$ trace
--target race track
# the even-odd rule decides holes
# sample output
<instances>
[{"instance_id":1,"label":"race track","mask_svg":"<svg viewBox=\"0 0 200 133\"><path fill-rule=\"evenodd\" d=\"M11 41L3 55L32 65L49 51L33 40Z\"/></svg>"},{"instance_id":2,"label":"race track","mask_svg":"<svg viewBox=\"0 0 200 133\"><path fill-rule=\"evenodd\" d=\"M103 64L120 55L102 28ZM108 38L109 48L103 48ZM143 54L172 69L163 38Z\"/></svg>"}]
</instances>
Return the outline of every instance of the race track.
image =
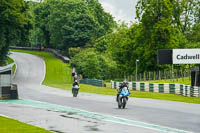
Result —
<instances>
[{"instance_id":1,"label":"race track","mask_svg":"<svg viewBox=\"0 0 200 133\"><path fill-rule=\"evenodd\" d=\"M19 96L21 100L17 101L8 101L0 102L1 109L0 110L0 114L34 125L56 132L65 133L91 133L95 132L100 133L158 133L166 132L177 133L187 133L191 132L198 133L200 132L200 104L191 104L179 102L164 101L158 100L148 99L130 98L126 109L118 109L115 97L84 93L80 93L76 99L72 97L71 91L65 91L41 85L42 80L44 79L45 71L45 64L42 59L36 56L28 54L16 52L10 55L15 61L17 65L17 70L14 78L14 82L17 83L19 91Z\"/></svg>"}]
</instances>

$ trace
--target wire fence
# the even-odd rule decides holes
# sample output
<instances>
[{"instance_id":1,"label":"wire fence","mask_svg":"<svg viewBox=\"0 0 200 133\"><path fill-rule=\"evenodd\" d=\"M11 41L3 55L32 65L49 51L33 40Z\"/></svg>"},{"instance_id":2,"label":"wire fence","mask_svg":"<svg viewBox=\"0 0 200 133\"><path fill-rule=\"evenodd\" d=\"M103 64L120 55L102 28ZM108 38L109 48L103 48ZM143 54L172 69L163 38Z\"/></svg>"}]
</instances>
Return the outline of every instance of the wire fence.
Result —
<instances>
[{"instance_id":1,"label":"wire fence","mask_svg":"<svg viewBox=\"0 0 200 133\"><path fill-rule=\"evenodd\" d=\"M171 70L165 70L147 72L139 73L138 72L137 77L136 79L136 74L134 75L125 76L123 77L129 81L144 81L159 80L168 80L170 79L177 80L181 78L184 82L184 80L188 76L190 81L191 71L190 69L180 70L177 69L173 71Z\"/></svg>"}]
</instances>

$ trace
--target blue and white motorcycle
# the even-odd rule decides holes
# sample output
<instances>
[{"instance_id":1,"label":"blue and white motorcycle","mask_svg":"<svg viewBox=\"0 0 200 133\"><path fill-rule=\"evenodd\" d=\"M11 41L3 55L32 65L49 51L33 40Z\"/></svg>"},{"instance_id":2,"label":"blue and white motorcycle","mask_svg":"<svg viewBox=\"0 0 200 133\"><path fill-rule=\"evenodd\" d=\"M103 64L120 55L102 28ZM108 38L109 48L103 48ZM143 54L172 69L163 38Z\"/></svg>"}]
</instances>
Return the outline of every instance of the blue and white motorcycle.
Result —
<instances>
[{"instance_id":1,"label":"blue and white motorcycle","mask_svg":"<svg viewBox=\"0 0 200 133\"><path fill-rule=\"evenodd\" d=\"M126 106L127 100L128 102L128 97L130 94L129 89L127 87L123 87L119 95L117 100L118 104L118 108L123 108L123 110Z\"/></svg>"}]
</instances>

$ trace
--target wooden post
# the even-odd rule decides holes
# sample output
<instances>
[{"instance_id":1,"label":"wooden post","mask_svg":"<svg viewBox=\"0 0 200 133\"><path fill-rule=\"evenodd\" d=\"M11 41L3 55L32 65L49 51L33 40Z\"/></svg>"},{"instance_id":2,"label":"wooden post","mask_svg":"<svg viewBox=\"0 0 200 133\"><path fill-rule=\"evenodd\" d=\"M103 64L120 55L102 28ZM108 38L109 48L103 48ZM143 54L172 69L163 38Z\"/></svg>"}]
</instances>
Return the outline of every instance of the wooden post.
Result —
<instances>
[{"instance_id":1,"label":"wooden post","mask_svg":"<svg viewBox=\"0 0 200 133\"><path fill-rule=\"evenodd\" d=\"M159 81L160 79L160 69L159 71Z\"/></svg>"},{"instance_id":2,"label":"wooden post","mask_svg":"<svg viewBox=\"0 0 200 133\"><path fill-rule=\"evenodd\" d=\"M184 81L184 78L185 74L183 70L182 71L182 81Z\"/></svg>"},{"instance_id":3,"label":"wooden post","mask_svg":"<svg viewBox=\"0 0 200 133\"><path fill-rule=\"evenodd\" d=\"M191 80L191 74L190 63L189 65L189 72L188 70L189 74L188 73L189 76L189 80Z\"/></svg>"},{"instance_id":4,"label":"wooden post","mask_svg":"<svg viewBox=\"0 0 200 133\"><path fill-rule=\"evenodd\" d=\"M148 72L149 77L148 75L149 80L151 80L150 76L150 72Z\"/></svg>"},{"instance_id":5,"label":"wooden post","mask_svg":"<svg viewBox=\"0 0 200 133\"><path fill-rule=\"evenodd\" d=\"M163 70L164 76L164 80L166 80L165 70Z\"/></svg>"}]
</instances>

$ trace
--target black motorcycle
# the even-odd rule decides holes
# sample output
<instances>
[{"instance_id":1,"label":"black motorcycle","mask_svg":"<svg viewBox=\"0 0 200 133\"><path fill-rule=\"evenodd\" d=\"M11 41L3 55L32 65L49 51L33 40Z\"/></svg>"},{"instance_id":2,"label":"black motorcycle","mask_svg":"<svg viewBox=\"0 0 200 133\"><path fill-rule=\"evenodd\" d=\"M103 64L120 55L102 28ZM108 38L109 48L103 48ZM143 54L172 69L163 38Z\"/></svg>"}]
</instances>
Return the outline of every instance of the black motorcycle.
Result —
<instances>
[{"instance_id":1,"label":"black motorcycle","mask_svg":"<svg viewBox=\"0 0 200 133\"><path fill-rule=\"evenodd\" d=\"M72 87L72 91L73 97L77 97L79 91L79 87L80 88L78 84L77 84L73 86Z\"/></svg>"}]
</instances>

